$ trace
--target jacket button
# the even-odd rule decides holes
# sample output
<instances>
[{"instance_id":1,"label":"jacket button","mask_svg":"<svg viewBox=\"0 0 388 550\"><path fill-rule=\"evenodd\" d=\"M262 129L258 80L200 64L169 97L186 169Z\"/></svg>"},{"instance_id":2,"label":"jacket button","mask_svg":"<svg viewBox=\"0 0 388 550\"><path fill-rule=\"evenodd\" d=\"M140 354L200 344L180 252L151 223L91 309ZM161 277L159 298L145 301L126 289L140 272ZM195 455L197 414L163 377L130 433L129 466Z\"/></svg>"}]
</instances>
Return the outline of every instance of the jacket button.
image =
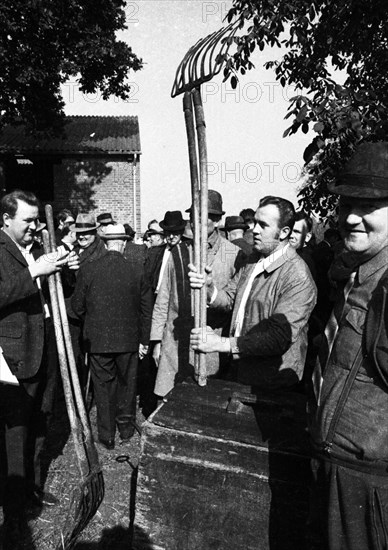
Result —
<instances>
[{"instance_id":1,"label":"jacket button","mask_svg":"<svg viewBox=\"0 0 388 550\"><path fill-rule=\"evenodd\" d=\"M18 360L17 366L22 368L23 366L24 368L25 362L21 360L19 362Z\"/></svg>"}]
</instances>

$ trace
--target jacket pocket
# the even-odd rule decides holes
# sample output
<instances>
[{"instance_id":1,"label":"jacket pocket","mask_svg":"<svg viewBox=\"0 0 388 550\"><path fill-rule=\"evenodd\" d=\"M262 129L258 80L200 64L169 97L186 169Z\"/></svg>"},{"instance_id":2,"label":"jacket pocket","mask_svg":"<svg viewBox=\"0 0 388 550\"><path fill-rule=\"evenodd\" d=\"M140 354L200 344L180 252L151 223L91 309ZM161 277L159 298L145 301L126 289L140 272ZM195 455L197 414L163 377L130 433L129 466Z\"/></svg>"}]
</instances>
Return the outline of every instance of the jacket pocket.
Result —
<instances>
[{"instance_id":1,"label":"jacket pocket","mask_svg":"<svg viewBox=\"0 0 388 550\"><path fill-rule=\"evenodd\" d=\"M21 338L22 332L22 327L20 323L9 323L5 324L0 324L0 337L17 338Z\"/></svg>"}]
</instances>

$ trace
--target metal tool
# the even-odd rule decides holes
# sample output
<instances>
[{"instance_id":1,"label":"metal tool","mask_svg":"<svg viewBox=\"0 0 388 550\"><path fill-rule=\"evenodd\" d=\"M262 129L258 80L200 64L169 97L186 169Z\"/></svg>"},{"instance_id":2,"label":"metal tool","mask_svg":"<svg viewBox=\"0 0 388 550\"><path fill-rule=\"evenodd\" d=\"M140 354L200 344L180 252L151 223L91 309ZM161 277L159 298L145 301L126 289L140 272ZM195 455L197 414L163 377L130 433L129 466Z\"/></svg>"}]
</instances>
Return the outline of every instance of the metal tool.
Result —
<instances>
[{"instance_id":1,"label":"metal tool","mask_svg":"<svg viewBox=\"0 0 388 550\"><path fill-rule=\"evenodd\" d=\"M97 452L94 443L81 391L70 335L61 279L59 273L49 276L49 287L52 306L60 369L63 385L66 404L79 469L81 476L81 483L74 489L68 514L62 532L62 540L57 546L57 550L71 550L74 546L79 535L95 514L103 499L104 493L104 480ZM45 252L55 252L56 250L52 205L46 205L45 211L48 231L42 230Z\"/></svg>"},{"instance_id":2,"label":"metal tool","mask_svg":"<svg viewBox=\"0 0 388 550\"><path fill-rule=\"evenodd\" d=\"M192 203L192 214L194 225L194 263L198 272L203 273L207 262L207 230L208 208L208 171L205 118L200 91L201 84L212 79L221 70L234 36L239 28L236 22L200 40L189 49L177 69L171 95L175 97L184 92L183 105L188 145L191 183ZM194 290L194 328L206 328L206 319L207 303L206 286L199 290ZM206 355L196 351L194 358L194 365L197 382L201 386L206 386Z\"/></svg>"}]
</instances>

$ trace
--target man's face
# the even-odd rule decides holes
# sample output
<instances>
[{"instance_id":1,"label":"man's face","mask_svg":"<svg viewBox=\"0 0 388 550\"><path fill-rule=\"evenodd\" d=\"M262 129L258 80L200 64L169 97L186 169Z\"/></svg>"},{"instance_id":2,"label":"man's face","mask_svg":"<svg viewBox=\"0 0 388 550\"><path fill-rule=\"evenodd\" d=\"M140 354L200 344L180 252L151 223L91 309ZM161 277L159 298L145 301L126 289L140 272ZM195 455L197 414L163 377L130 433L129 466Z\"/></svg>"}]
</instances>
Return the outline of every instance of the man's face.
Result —
<instances>
[{"instance_id":1,"label":"man's face","mask_svg":"<svg viewBox=\"0 0 388 550\"><path fill-rule=\"evenodd\" d=\"M87 248L95 241L96 237L96 230L92 230L92 231L83 232L79 232L77 235L77 241L80 247L80 248L85 249Z\"/></svg>"},{"instance_id":2,"label":"man's face","mask_svg":"<svg viewBox=\"0 0 388 550\"><path fill-rule=\"evenodd\" d=\"M297 250L302 248L308 243L311 238L311 234L308 230L305 220L300 220L295 222L291 235L289 239L289 242L292 247Z\"/></svg>"},{"instance_id":3,"label":"man's face","mask_svg":"<svg viewBox=\"0 0 388 550\"><path fill-rule=\"evenodd\" d=\"M276 205L270 204L257 209L255 215L255 224L253 229L254 243L254 248L258 251L265 257L269 255L277 249L281 243L281 239L284 239L287 235L287 228L279 229L279 211Z\"/></svg>"},{"instance_id":4,"label":"man's face","mask_svg":"<svg viewBox=\"0 0 388 550\"><path fill-rule=\"evenodd\" d=\"M347 250L362 255L363 258L367 259L372 257L380 251L388 242L388 199L365 199L345 197L340 197L339 222L339 226L342 238L344 239L344 245Z\"/></svg>"},{"instance_id":5,"label":"man's face","mask_svg":"<svg viewBox=\"0 0 388 550\"><path fill-rule=\"evenodd\" d=\"M3 218L5 231L13 240L21 246L25 247L33 241L36 231L39 215L38 207L29 205L25 202L17 199L18 207L14 218L10 218L8 214L4 214Z\"/></svg>"},{"instance_id":6,"label":"man's face","mask_svg":"<svg viewBox=\"0 0 388 550\"><path fill-rule=\"evenodd\" d=\"M169 232L165 232L165 239L167 244L169 248L172 248L176 245L181 241L182 231L176 232L178 231L171 231Z\"/></svg>"},{"instance_id":7,"label":"man's face","mask_svg":"<svg viewBox=\"0 0 388 550\"><path fill-rule=\"evenodd\" d=\"M150 246L153 247L162 245L164 242L164 238L162 235L158 234L153 234L151 233L149 237Z\"/></svg>"},{"instance_id":8,"label":"man's face","mask_svg":"<svg viewBox=\"0 0 388 550\"><path fill-rule=\"evenodd\" d=\"M209 214L208 216L207 229L207 234L208 238L211 236L218 227L220 223L222 216L213 214ZM192 213L190 213L190 219L191 227L194 233L194 222Z\"/></svg>"}]
</instances>

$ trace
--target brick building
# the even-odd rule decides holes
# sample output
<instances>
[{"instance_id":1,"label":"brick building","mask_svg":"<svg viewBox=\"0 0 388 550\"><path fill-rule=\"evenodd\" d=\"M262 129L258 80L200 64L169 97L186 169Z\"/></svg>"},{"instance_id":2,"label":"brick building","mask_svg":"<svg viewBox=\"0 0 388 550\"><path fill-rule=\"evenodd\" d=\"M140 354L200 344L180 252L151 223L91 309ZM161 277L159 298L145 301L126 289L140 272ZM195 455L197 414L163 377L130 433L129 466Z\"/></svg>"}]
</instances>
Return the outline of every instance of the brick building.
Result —
<instances>
[{"instance_id":1,"label":"brick building","mask_svg":"<svg viewBox=\"0 0 388 550\"><path fill-rule=\"evenodd\" d=\"M49 139L42 138L37 139L25 133L24 126L5 126L0 133L0 185L3 193L19 188L32 191L45 203L52 203L55 212L68 207L75 213L93 211L97 214L108 210L117 221L130 224L136 231L140 231L141 224L140 201L140 157L141 151L138 118L134 116L67 116L63 136Z\"/></svg>"}]
</instances>

